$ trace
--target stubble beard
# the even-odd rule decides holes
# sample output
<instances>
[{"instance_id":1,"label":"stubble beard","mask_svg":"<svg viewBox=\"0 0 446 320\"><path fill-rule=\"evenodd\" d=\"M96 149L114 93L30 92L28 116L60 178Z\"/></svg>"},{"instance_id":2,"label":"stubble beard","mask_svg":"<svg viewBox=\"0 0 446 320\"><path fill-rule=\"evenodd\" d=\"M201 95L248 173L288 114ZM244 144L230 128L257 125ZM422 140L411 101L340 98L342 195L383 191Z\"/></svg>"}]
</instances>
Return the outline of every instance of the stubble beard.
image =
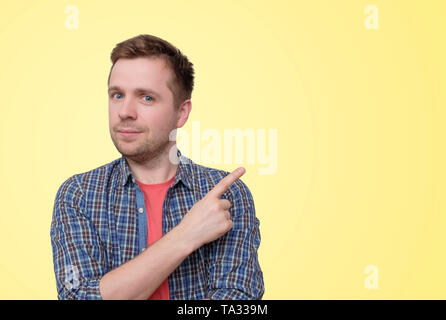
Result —
<instances>
[{"instance_id":1,"label":"stubble beard","mask_svg":"<svg viewBox=\"0 0 446 320\"><path fill-rule=\"evenodd\" d=\"M116 132L116 136L112 139L115 146L120 153L125 157L137 163L144 163L159 158L163 154L169 152L169 147L172 142L167 139L151 140L146 137L142 142L131 142L123 141L118 137ZM134 144L137 146L125 147L124 148L124 143L129 145Z\"/></svg>"}]
</instances>

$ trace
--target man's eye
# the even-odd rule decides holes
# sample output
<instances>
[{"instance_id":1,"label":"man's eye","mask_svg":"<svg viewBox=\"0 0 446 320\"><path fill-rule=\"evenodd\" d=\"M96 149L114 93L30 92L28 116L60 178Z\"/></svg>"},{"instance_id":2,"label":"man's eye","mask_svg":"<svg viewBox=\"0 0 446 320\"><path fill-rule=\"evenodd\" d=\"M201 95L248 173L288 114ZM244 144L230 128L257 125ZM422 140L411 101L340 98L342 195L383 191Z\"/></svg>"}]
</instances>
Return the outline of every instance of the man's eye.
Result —
<instances>
[{"instance_id":1,"label":"man's eye","mask_svg":"<svg viewBox=\"0 0 446 320\"><path fill-rule=\"evenodd\" d=\"M114 95L122 95L119 93L114 93L110 96L113 98L116 96Z\"/></svg>"},{"instance_id":2,"label":"man's eye","mask_svg":"<svg viewBox=\"0 0 446 320\"><path fill-rule=\"evenodd\" d=\"M151 102L153 100L152 97L148 96L144 96L143 99L148 102ZM145 100L146 97L150 98L152 100Z\"/></svg>"}]
</instances>

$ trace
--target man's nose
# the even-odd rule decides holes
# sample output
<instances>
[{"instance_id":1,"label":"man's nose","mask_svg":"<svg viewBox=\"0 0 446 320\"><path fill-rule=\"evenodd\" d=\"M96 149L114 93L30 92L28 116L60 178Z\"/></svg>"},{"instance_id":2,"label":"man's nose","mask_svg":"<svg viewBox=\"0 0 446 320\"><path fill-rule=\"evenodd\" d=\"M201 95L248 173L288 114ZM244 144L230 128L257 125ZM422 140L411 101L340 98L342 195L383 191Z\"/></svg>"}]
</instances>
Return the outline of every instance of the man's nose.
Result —
<instances>
[{"instance_id":1,"label":"man's nose","mask_svg":"<svg viewBox=\"0 0 446 320\"><path fill-rule=\"evenodd\" d=\"M135 118L136 120L137 112L137 103L132 98L128 98L124 100L119 111L119 114L120 118L124 119L127 118Z\"/></svg>"}]
</instances>

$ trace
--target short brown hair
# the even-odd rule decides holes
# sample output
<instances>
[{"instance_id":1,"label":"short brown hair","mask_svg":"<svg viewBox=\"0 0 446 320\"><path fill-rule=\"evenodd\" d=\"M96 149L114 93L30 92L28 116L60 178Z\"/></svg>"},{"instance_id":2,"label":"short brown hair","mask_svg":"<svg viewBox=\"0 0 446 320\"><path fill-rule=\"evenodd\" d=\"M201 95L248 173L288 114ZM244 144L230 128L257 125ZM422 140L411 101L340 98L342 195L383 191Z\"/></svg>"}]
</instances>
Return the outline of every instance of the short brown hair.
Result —
<instances>
[{"instance_id":1,"label":"short brown hair","mask_svg":"<svg viewBox=\"0 0 446 320\"><path fill-rule=\"evenodd\" d=\"M112 66L108 78L108 84L109 84L111 72L116 61L121 58L154 57L158 57L163 59L173 72L167 85L173 94L174 100L174 107L177 108L186 100L191 98L194 82L194 72L193 65L183 53L170 43L156 36L146 34L142 34L128 39L117 44L111 53Z\"/></svg>"}]
</instances>

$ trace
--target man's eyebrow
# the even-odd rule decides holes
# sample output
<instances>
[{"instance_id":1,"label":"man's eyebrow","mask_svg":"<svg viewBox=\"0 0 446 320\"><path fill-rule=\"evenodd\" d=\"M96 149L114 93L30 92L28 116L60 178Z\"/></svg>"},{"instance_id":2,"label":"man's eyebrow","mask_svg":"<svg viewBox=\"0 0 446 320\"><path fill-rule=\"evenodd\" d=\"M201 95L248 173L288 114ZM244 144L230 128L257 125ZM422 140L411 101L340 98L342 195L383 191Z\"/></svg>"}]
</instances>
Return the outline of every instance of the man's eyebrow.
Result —
<instances>
[{"instance_id":1,"label":"man's eyebrow","mask_svg":"<svg viewBox=\"0 0 446 320\"><path fill-rule=\"evenodd\" d=\"M136 93L149 93L153 94L157 96L159 96L161 95L157 92L151 89L147 88L135 88L133 91ZM115 91L124 91L118 86L111 86L110 88L109 86L108 92Z\"/></svg>"}]
</instances>

